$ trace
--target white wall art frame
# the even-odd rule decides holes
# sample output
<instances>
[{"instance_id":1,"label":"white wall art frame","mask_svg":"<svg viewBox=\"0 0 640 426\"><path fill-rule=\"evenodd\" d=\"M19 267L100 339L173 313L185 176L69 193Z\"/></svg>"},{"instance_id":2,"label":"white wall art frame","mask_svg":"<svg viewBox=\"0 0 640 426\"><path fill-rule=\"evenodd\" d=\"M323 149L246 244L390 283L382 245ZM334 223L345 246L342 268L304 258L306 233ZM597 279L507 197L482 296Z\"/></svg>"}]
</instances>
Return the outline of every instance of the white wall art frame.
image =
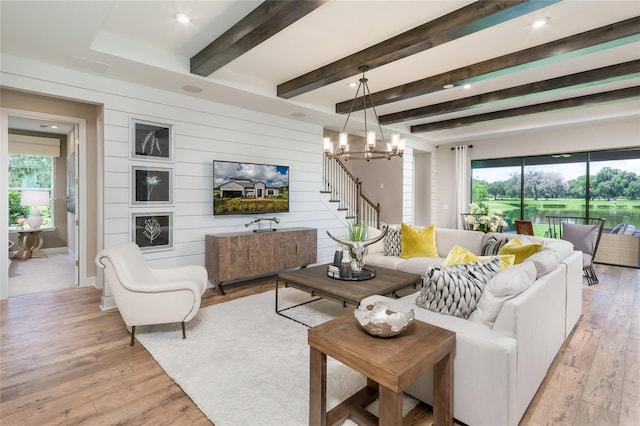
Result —
<instances>
[{"instance_id":1,"label":"white wall art frame","mask_svg":"<svg viewBox=\"0 0 640 426\"><path fill-rule=\"evenodd\" d=\"M173 161L174 139L174 130L172 124L168 124L149 121L132 118L130 124L130 157L133 159L141 159L153 161L162 161L169 162Z\"/></svg>"},{"instance_id":2,"label":"white wall art frame","mask_svg":"<svg viewBox=\"0 0 640 426\"><path fill-rule=\"evenodd\" d=\"M131 215L131 240L138 245L143 252L169 250L173 249L173 212L133 212Z\"/></svg>"},{"instance_id":3,"label":"white wall art frame","mask_svg":"<svg viewBox=\"0 0 640 426\"><path fill-rule=\"evenodd\" d=\"M138 165L132 165L130 169L131 193L130 202L131 206L171 206L174 204L173 197L173 183L174 179L173 174L173 168L168 168Z\"/></svg>"}]
</instances>

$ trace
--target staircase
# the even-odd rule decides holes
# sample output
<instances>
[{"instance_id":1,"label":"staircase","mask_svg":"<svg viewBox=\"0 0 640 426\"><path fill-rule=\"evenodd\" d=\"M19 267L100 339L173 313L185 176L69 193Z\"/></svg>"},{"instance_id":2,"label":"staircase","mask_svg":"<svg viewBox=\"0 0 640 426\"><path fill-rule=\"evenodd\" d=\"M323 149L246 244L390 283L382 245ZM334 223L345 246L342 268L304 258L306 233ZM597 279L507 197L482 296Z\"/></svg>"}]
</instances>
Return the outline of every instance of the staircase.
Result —
<instances>
[{"instance_id":1,"label":"staircase","mask_svg":"<svg viewBox=\"0 0 640 426\"><path fill-rule=\"evenodd\" d=\"M363 194L361 188L362 184L359 179L353 176L339 159L330 159L324 155L323 166L323 187L321 193L330 194L330 202L334 203L338 203L338 211L345 211L346 219L363 222L375 228L379 228L380 222L380 205L374 203Z\"/></svg>"}]
</instances>

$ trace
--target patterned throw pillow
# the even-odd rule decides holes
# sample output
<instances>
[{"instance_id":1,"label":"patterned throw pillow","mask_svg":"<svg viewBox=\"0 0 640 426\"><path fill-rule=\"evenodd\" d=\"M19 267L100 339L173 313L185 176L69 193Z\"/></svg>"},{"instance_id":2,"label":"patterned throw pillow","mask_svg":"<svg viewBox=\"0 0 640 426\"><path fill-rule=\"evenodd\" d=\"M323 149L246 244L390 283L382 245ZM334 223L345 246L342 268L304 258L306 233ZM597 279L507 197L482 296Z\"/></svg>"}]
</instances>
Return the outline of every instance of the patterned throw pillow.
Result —
<instances>
[{"instance_id":1,"label":"patterned throw pillow","mask_svg":"<svg viewBox=\"0 0 640 426\"><path fill-rule=\"evenodd\" d=\"M494 236L490 236L485 242L482 248L481 255L484 256L493 256L497 255L502 247L507 244L508 240L507 238L498 239Z\"/></svg>"},{"instance_id":2,"label":"patterned throw pillow","mask_svg":"<svg viewBox=\"0 0 640 426\"><path fill-rule=\"evenodd\" d=\"M386 235L383 239L384 243L384 256L399 256L401 252L401 229L397 229L389 228Z\"/></svg>"},{"instance_id":3,"label":"patterned throw pillow","mask_svg":"<svg viewBox=\"0 0 640 426\"><path fill-rule=\"evenodd\" d=\"M465 264L454 265L442 268L430 268L427 272L424 286L416 300L417 306L436 312L467 319L476 308L477 303L487 282L500 271L500 261L497 257L489 260Z\"/></svg>"}]
</instances>

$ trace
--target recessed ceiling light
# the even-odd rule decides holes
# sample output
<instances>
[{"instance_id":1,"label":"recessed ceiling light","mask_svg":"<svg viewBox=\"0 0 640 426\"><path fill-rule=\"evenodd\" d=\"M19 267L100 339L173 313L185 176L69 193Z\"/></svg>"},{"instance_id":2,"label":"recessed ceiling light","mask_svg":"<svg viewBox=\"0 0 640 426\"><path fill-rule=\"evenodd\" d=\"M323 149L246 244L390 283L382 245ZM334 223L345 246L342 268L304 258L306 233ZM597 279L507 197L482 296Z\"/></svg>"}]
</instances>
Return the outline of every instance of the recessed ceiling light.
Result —
<instances>
[{"instance_id":1,"label":"recessed ceiling light","mask_svg":"<svg viewBox=\"0 0 640 426\"><path fill-rule=\"evenodd\" d=\"M357 83L355 82L351 82L347 85L351 88L355 88L357 85Z\"/></svg>"},{"instance_id":2,"label":"recessed ceiling light","mask_svg":"<svg viewBox=\"0 0 640 426\"><path fill-rule=\"evenodd\" d=\"M550 18L549 17L546 17L538 19L532 23L532 27L535 28L540 28L544 26L549 22Z\"/></svg>"},{"instance_id":3,"label":"recessed ceiling light","mask_svg":"<svg viewBox=\"0 0 640 426\"><path fill-rule=\"evenodd\" d=\"M182 85L182 90L192 93L199 93L203 91L203 89L197 86L189 85L184 85L183 87Z\"/></svg>"},{"instance_id":4,"label":"recessed ceiling light","mask_svg":"<svg viewBox=\"0 0 640 426\"><path fill-rule=\"evenodd\" d=\"M471 88L472 86L471 84L467 83L463 85L463 89L467 90Z\"/></svg>"},{"instance_id":5,"label":"recessed ceiling light","mask_svg":"<svg viewBox=\"0 0 640 426\"><path fill-rule=\"evenodd\" d=\"M57 125L51 125L50 128L55 129L59 128L58 127Z\"/></svg>"},{"instance_id":6,"label":"recessed ceiling light","mask_svg":"<svg viewBox=\"0 0 640 426\"><path fill-rule=\"evenodd\" d=\"M443 85L443 88L446 89L450 89L455 87L455 85L450 83L448 84Z\"/></svg>"},{"instance_id":7,"label":"recessed ceiling light","mask_svg":"<svg viewBox=\"0 0 640 426\"><path fill-rule=\"evenodd\" d=\"M191 22L191 18L188 15L180 13L176 13L175 18L180 22L186 24Z\"/></svg>"},{"instance_id":8,"label":"recessed ceiling light","mask_svg":"<svg viewBox=\"0 0 640 426\"><path fill-rule=\"evenodd\" d=\"M300 118L306 117L306 114L301 112L295 112L291 114L293 117Z\"/></svg>"}]
</instances>

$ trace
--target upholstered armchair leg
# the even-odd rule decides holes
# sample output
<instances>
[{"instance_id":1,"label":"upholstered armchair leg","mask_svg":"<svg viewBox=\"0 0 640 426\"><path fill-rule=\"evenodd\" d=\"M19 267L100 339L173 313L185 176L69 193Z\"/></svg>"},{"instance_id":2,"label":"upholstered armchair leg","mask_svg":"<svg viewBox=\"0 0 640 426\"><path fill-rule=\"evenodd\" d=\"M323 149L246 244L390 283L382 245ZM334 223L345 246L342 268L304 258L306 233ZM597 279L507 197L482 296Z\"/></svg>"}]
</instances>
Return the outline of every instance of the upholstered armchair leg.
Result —
<instances>
[{"instance_id":1,"label":"upholstered armchair leg","mask_svg":"<svg viewBox=\"0 0 640 426\"><path fill-rule=\"evenodd\" d=\"M134 338L135 336L135 326L132 326L131 335L131 339L130 346L134 346L135 342Z\"/></svg>"},{"instance_id":2,"label":"upholstered armchair leg","mask_svg":"<svg viewBox=\"0 0 640 426\"><path fill-rule=\"evenodd\" d=\"M183 320L182 325L183 339L186 339L185 322Z\"/></svg>"}]
</instances>

